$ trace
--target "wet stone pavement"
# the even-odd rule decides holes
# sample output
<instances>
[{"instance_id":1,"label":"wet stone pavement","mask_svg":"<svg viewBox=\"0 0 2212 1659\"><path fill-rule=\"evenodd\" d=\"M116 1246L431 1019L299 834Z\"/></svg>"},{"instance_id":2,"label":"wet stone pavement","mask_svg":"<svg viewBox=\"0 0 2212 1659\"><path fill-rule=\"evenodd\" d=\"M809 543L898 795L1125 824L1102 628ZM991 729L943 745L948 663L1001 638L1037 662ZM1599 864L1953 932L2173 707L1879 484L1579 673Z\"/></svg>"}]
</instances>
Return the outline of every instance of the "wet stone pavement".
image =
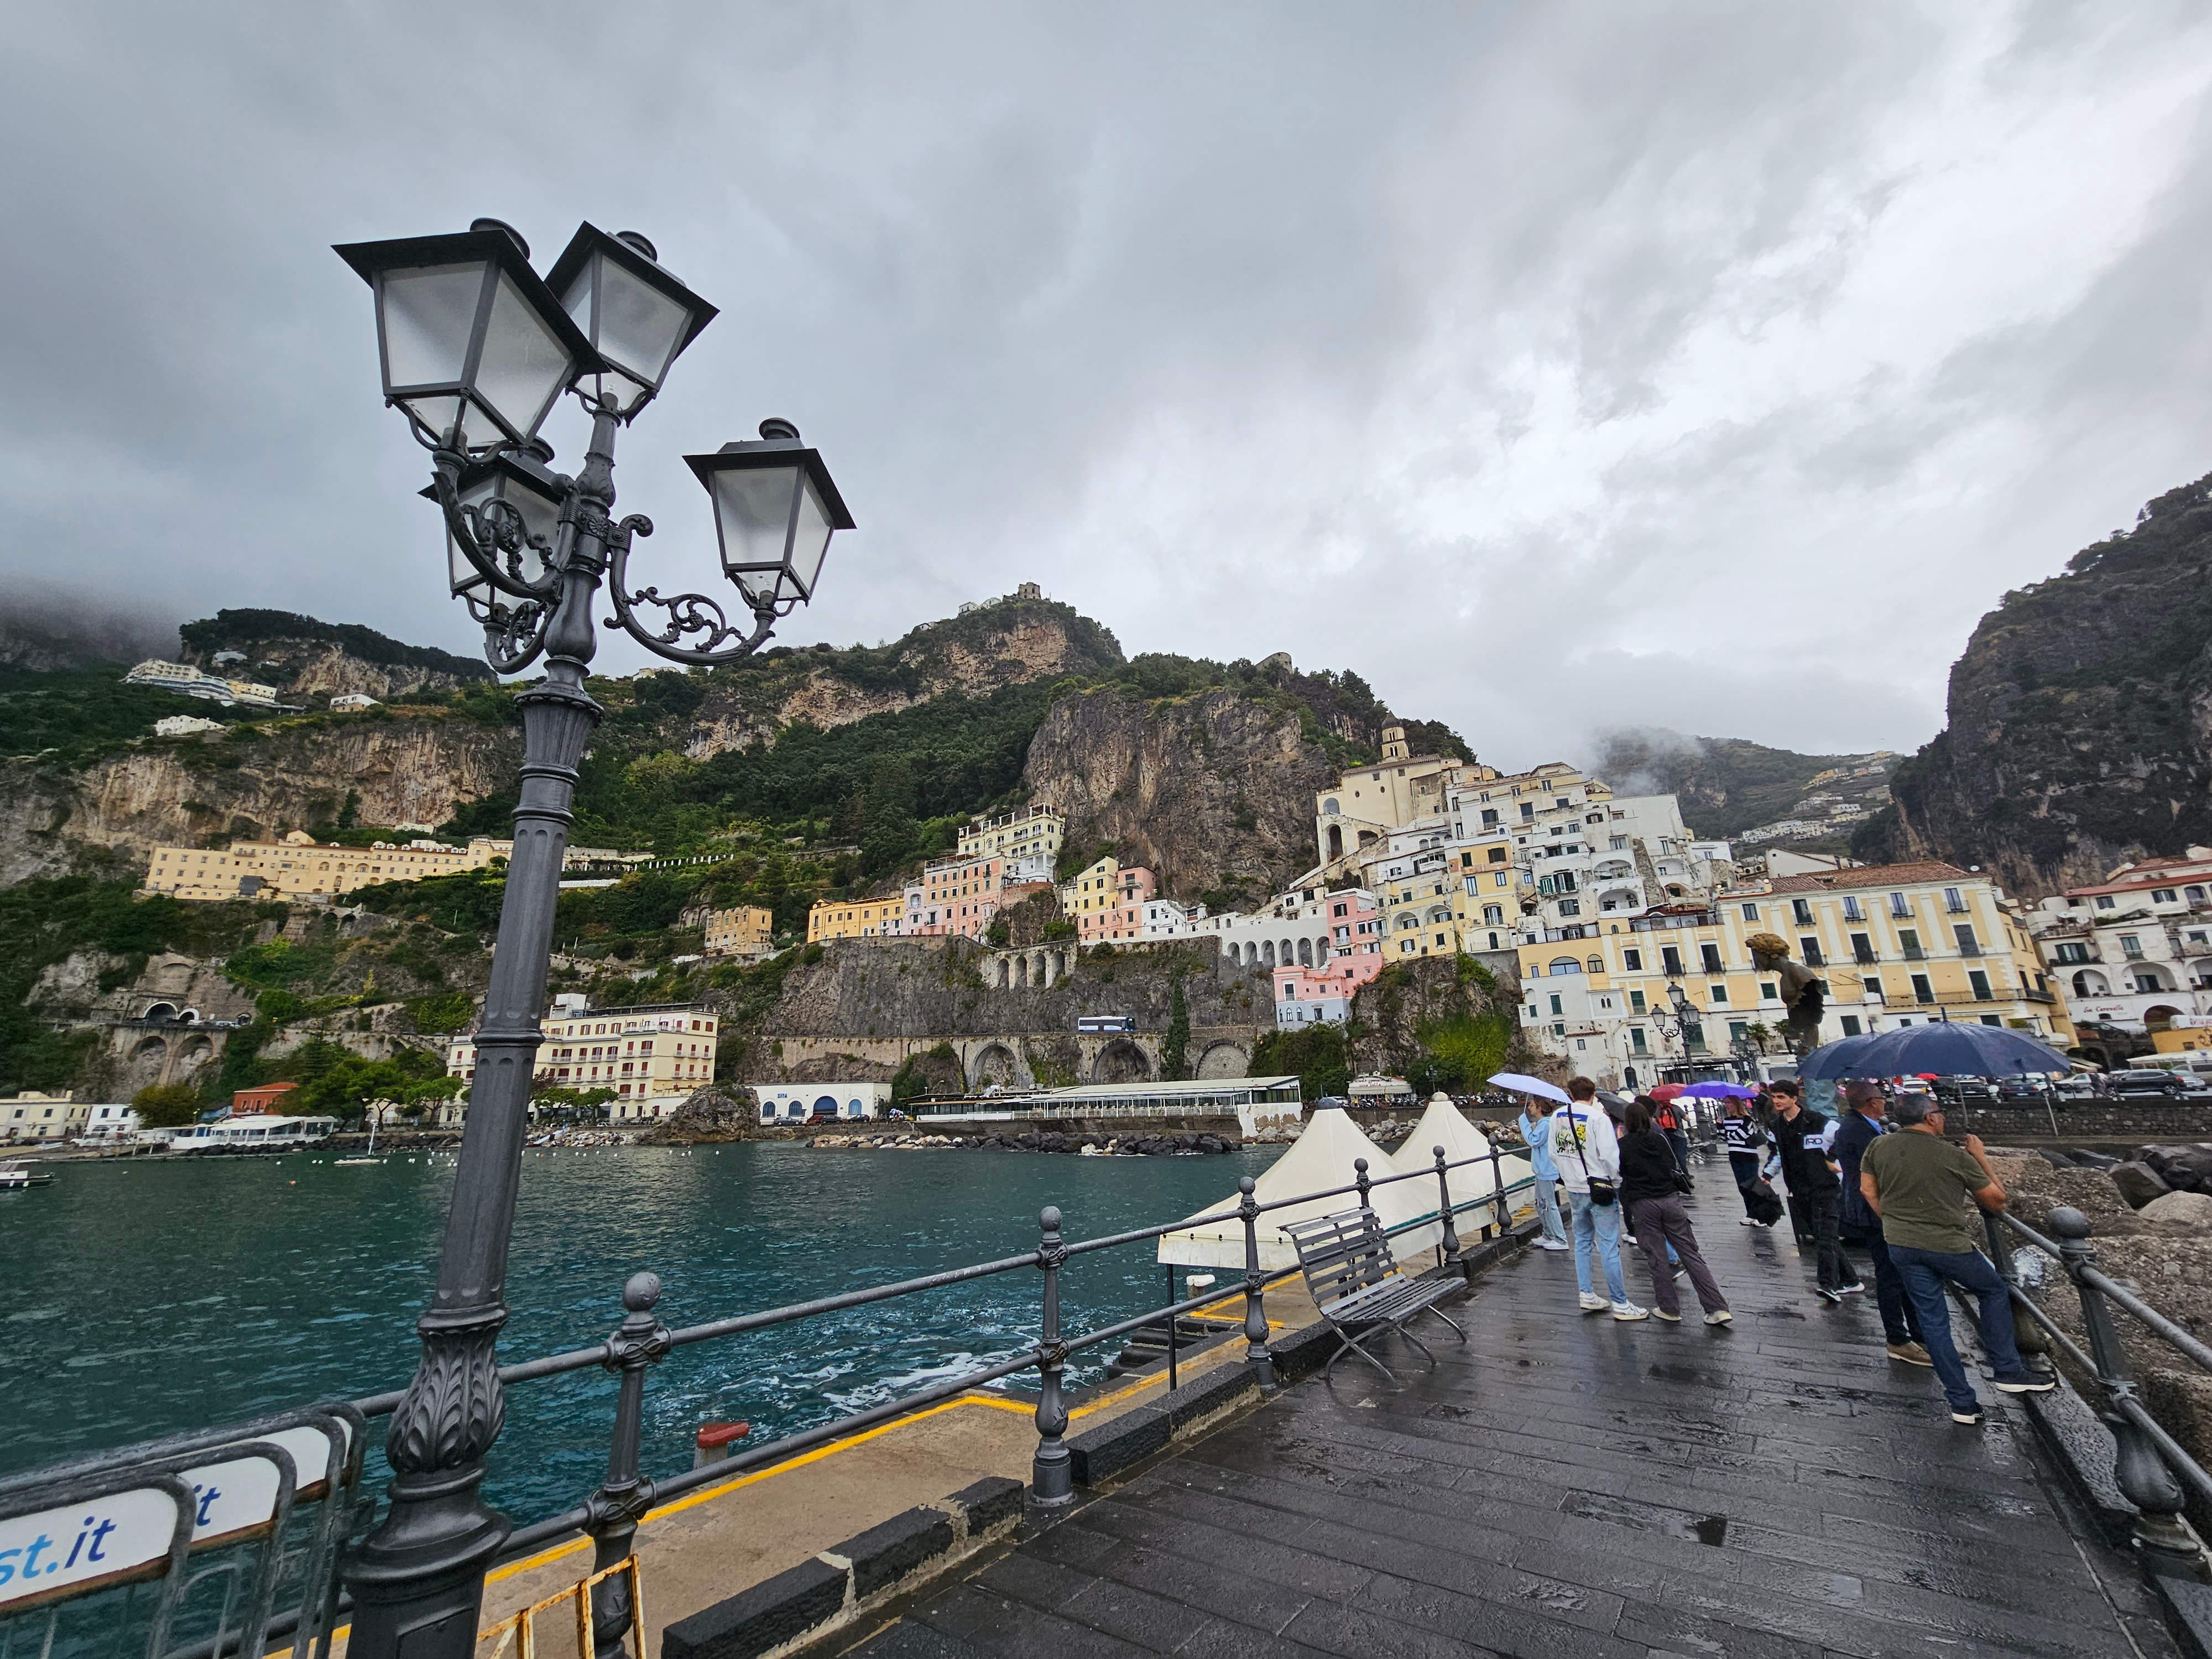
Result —
<instances>
[{"instance_id":1,"label":"wet stone pavement","mask_svg":"<svg viewBox=\"0 0 2212 1659\"><path fill-rule=\"evenodd\" d=\"M1683 1325L1579 1315L1571 1255L1530 1251L1485 1277L1466 1305L1468 1346L1423 1320L1436 1368L1394 1340L1379 1352L1401 1380L1395 1390L1355 1358L1299 1384L919 1603L856 1650L873 1659L993 1655L1516 1656L1528 1659L1762 1659L1825 1655L2164 1659L2176 1650L2132 1566L2096 1539L2042 1457L2021 1407L1980 1382L1989 1422L1978 1431L1952 1425L1931 1371L1887 1360L1870 1291L1833 1309L1813 1297L1811 1263L1782 1237L1741 1228L1707 1174L1699 1237L1737 1317L1729 1328L1703 1327L1686 1279ZM1649 1304L1649 1273L1631 1250L1631 1297Z\"/></svg>"}]
</instances>

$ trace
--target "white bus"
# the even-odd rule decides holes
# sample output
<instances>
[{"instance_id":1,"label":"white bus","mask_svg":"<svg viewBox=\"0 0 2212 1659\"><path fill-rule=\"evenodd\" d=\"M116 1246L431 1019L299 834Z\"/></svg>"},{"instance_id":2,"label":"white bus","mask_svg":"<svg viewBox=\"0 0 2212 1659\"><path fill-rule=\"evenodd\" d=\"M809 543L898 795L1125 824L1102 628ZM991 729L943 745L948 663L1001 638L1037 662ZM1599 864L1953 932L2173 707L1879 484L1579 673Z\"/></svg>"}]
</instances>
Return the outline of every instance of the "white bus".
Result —
<instances>
[{"instance_id":1,"label":"white bus","mask_svg":"<svg viewBox=\"0 0 2212 1659\"><path fill-rule=\"evenodd\" d=\"M1133 1032L1135 1025L1134 1017L1125 1015L1087 1015L1078 1017L1076 1029L1080 1034Z\"/></svg>"}]
</instances>

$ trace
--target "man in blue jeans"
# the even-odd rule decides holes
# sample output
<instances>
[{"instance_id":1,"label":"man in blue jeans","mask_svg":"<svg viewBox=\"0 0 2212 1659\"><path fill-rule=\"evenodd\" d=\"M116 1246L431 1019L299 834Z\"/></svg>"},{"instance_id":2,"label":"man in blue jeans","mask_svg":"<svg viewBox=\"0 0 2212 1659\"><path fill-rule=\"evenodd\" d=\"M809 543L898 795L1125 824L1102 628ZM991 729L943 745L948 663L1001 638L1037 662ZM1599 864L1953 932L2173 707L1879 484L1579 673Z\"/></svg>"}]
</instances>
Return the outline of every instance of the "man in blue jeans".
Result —
<instances>
[{"instance_id":1,"label":"man in blue jeans","mask_svg":"<svg viewBox=\"0 0 2212 1659\"><path fill-rule=\"evenodd\" d=\"M2007 1200L1978 1137L1969 1134L1961 1146L1943 1139L1941 1103L1916 1094L1900 1097L1891 1108L1900 1133L1884 1135L1865 1148L1861 1161L1861 1192L1880 1219L1891 1261L1901 1274L1954 1422L1974 1426L1983 1422L1982 1407L1953 1340L1944 1286L1947 1280L1971 1291L1978 1301L1981 1338L2001 1393L2047 1392L2056 1384L2029 1371L2018 1352L2008 1287L1977 1249L1965 1225L1963 1200L1970 1196L1985 1211L2001 1210Z\"/></svg>"},{"instance_id":2,"label":"man in blue jeans","mask_svg":"<svg viewBox=\"0 0 2212 1659\"><path fill-rule=\"evenodd\" d=\"M1610 1311L1613 1318L1625 1322L1647 1320L1649 1311L1627 1299L1620 1251L1621 1225L1617 1194L1620 1176L1617 1139L1607 1113L1596 1104L1595 1082L1578 1076L1567 1085L1571 1103L1550 1115L1553 1162L1568 1192L1579 1306L1583 1313ZM1602 1271L1607 1291L1601 1296L1594 1288L1591 1258L1594 1253ZM1601 1205L1592 1197L1592 1182L1601 1182L1607 1200Z\"/></svg>"}]
</instances>

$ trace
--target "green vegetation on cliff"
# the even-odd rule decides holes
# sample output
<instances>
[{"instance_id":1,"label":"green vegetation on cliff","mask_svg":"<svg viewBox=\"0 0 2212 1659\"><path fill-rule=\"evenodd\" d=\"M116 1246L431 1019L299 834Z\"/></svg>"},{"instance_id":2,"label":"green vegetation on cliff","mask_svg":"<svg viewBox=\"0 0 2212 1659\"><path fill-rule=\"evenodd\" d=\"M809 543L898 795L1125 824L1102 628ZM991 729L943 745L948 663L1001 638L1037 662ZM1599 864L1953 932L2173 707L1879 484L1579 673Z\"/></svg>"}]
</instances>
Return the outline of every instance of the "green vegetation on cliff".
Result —
<instances>
[{"instance_id":1,"label":"green vegetation on cliff","mask_svg":"<svg viewBox=\"0 0 2212 1659\"><path fill-rule=\"evenodd\" d=\"M465 681L490 682L495 677L483 659L464 658L434 647L410 645L360 624L327 623L301 614L267 609L220 609L214 617L185 623L179 631L186 653L204 663L219 651L239 650L252 659L257 648L276 641L325 641L340 647L347 655L379 665L427 669Z\"/></svg>"}]
</instances>

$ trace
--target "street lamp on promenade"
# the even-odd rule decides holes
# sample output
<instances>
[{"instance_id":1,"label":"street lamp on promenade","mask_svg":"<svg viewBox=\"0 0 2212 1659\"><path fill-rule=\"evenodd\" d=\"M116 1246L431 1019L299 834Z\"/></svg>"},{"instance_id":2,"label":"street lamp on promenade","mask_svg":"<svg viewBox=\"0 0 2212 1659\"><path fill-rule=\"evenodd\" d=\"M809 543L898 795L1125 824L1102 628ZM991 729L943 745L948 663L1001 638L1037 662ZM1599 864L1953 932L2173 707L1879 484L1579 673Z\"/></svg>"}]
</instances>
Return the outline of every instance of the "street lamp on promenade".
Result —
<instances>
[{"instance_id":1,"label":"street lamp on promenade","mask_svg":"<svg viewBox=\"0 0 2212 1659\"><path fill-rule=\"evenodd\" d=\"M604 579L618 628L662 658L699 665L737 662L759 648L780 617L811 598L830 537L854 524L821 459L787 421L763 421L759 438L686 458L713 501L722 568L751 615L732 622L714 597L631 587L628 568L635 539L653 533L644 515L612 518L614 438L657 394L676 358L716 313L664 267L645 237L583 226L542 280L520 234L498 221L480 218L465 233L344 246L336 250L374 289L385 398L428 451L447 535L451 591L484 628L486 660L510 676L544 659L543 681L519 696L526 741L510 859L464 1134L432 1304L418 1322L421 1360L387 1433L390 1510L344 1567L355 1603L349 1651L367 1659L463 1659L473 1653L485 1573L513 1528L478 1496L486 1458L504 1420L495 1341L508 1314L502 1292L563 857L580 757L602 712L586 688L597 636L592 608ZM556 473L537 432L562 392L574 392L593 422L583 469L573 477Z\"/></svg>"}]
</instances>

